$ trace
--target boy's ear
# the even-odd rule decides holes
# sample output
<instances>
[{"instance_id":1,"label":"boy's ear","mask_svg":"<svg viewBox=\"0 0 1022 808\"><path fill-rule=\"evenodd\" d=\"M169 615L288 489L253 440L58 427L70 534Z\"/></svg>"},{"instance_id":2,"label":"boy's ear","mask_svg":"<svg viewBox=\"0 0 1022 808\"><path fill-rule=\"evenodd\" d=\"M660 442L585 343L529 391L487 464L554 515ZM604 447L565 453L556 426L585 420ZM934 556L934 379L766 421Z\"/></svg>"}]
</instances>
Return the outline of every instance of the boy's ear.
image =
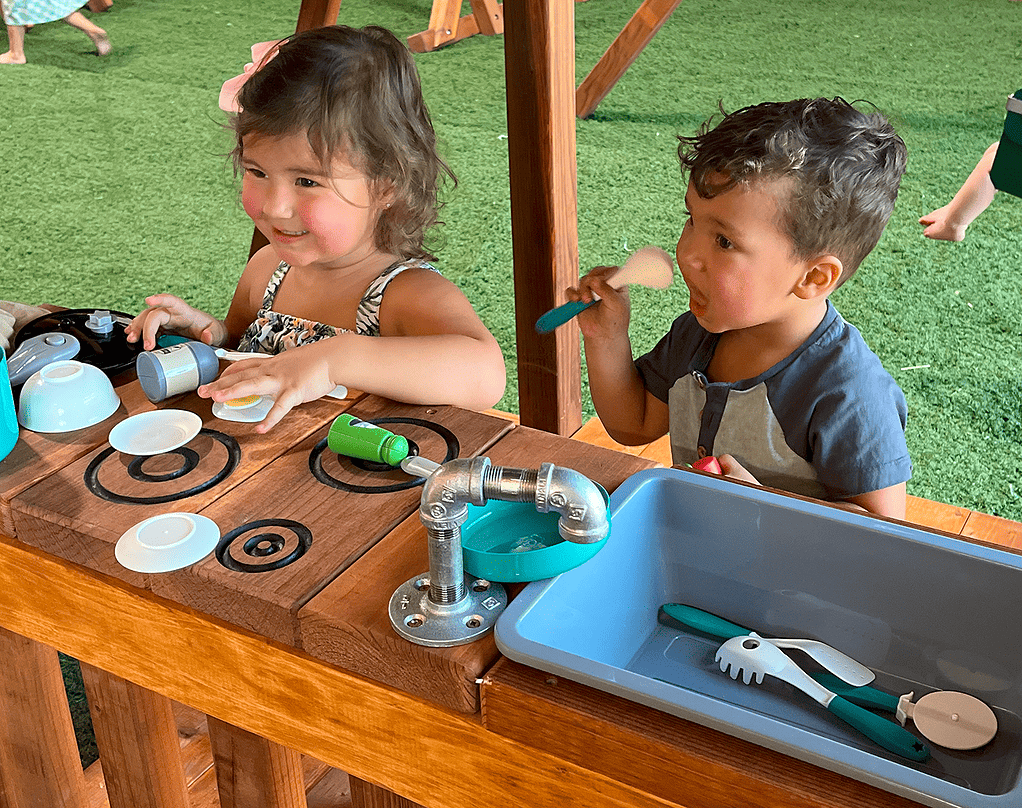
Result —
<instances>
[{"instance_id":1,"label":"boy's ear","mask_svg":"<svg viewBox=\"0 0 1022 808\"><path fill-rule=\"evenodd\" d=\"M794 291L796 295L803 299L811 299L828 295L838 286L843 270L843 265L840 259L833 255L828 254L819 256L807 262L805 272L797 284Z\"/></svg>"}]
</instances>

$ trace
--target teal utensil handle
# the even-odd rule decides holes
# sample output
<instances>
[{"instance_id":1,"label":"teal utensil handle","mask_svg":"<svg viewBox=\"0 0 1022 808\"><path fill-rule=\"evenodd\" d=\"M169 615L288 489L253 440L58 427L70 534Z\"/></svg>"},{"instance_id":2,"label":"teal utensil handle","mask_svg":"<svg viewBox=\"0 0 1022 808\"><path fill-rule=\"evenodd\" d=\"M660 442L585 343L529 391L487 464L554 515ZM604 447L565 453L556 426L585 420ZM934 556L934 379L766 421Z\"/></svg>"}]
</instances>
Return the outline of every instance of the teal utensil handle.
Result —
<instances>
[{"instance_id":1,"label":"teal utensil handle","mask_svg":"<svg viewBox=\"0 0 1022 808\"><path fill-rule=\"evenodd\" d=\"M578 301L571 301L548 311L539 318L536 323L536 331L541 334L548 333L572 319L585 309L593 305L596 301L585 303Z\"/></svg>"},{"instance_id":2,"label":"teal utensil handle","mask_svg":"<svg viewBox=\"0 0 1022 808\"><path fill-rule=\"evenodd\" d=\"M826 672L812 672L811 677L826 688L853 703L870 710L879 710L892 713L896 712L899 701L898 697L886 692L870 686L857 687L850 685L834 675Z\"/></svg>"},{"instance_id":3,"label":"teal utensil handle","mask_svg":"<svg viewBox=\"0 0 1022 808\"><path fill-rule=\"evenodd\" d=\"M750 630L737 625L706 611L683 604L675 603L666 603L661 606L662 612L675 621L685 626L715 637L724 640L739 636L749 635Z\"/></svg>"},{"instance_id":4,"label":"teal utensil handle","mask_svg":"<svg viewBox=\"0 0 1022 808\"><path fill-rule=\"evenodd\" d=\"M928 747L905 728L895 722L883 718L851 702L839 695L835 695L828 705L828 710L887 750L914 761L926 761L930 755Z\"/></svg>"}]
</instances>

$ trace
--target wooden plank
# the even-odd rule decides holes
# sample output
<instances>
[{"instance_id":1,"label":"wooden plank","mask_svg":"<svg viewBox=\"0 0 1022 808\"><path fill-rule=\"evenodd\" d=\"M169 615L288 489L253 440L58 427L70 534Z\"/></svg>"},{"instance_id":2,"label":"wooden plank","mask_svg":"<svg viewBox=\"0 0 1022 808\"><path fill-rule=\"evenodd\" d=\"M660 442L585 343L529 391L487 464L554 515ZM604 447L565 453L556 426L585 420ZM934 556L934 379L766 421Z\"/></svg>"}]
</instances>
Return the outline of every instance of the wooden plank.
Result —
<instances>
[{"instance_id":1,"label":"wooden plank","mask_svg":"<svg viewBox=\"0 0 1022 808\"><path fill-rule=\"evenodd\" d=\"M85 808L88 799L57 652L52 648L0 627L0 657L3 661L3 675L0 679L0 804L7 808ZM18 608L17 602L8 608Z\"/></svg>"},{"instance_id":2,"label":"wooden plank","mask_svg":"<svg viewBox=\"0 0 1022 808\"><path fill-rule=\"evenodd\" d=\"M470 0L474 17L481 33L485 35L495 35L503 33L503 6L495 0Z\"/></svg>"},{"instance_id":3,"label":"wooden plank","mask_svg":"<svg viewBox=\"0 0 1022 808\"><path fill-rule=\"evenodd\" d=\"M326 426L201 511L227 532L264 519L296 521L312 534L306 553L289 565L275 570L269 565L298 548L297 532L290 527L266 527L267 534L277 533L283 542L279 551L262 557L247 555L243 548L258 532L246 532L230 543L229 557L259 570L251 572L229 569L214 556L185 569L150 578L150 587L157 593L291 646L298 643L298 612L311 598L417 508L422 487L399 469L369 471L326 450L320 456L324 470L343 483L368 487L396 484L408 487L398 491L381 493L338 490L321 482L309 470L314 447L326 437ZM370 395L350 410L364 420L383 420L383 425L415 441L423 456L442 461L449 450L441 429L457 436L461 456L472 456L488 446L513 426L507 421L451 407L406 406ZM419 423L391 423L389 419L410 419Z\"/></svg>"},{"instance_id":4,"label":"wooden plank","mask_svg":"<svg viewBox=\"0 0 1022 808\"><path fill-rule=\"evenodd\" d=\"M390 624L388 606L392 593L406 581L429 570L426 531L415 514L400 525L299 612L302 647L313 656L462 712L475 712L479 708L477 678L499 658L492 634L463 646L435 648L409 643L394 632ZM654 465L648 461L520 426L507 434L486 453L494 465L517 468L537 468L542 461L578 470L611 491L632 474Z\"/></svg>"},{"instance_id":5,"label":"wooden plank","mask_svg":"<svg viewBox=\"0 0 1022 808\"><path fill-rule=\"evenodd\" d=\"M547 753L555 753L574 764L609 774L623 783L639 786L666 800L694 808L750 808L770 806L789 808L909 808L918 804L844 776L830 772L751 743L556 676L503 659L486 676L482 685L482 715L486 728Z\"/></svg>"},{"instance_id":6,"label":"wooden plank","mask_svg":"<svg viewBox=\"0 0 1022 808\"><path fill-rule=\"evenodd\" d=\"M0 566L0 625L31 639L60 647L70 655L266 738L389 789L423 805L450 808L476 808L480 805L507 804L552 808L583 803L589 808L640 808L672 804L612 778L486 730L480 723L396 690L324 664L292 650L90 570L50 556L15 539L0 537L5 563Z\"/></svg>"},{"instance_id":7,"label":"wooden plank","mask_svg":"<svg viewBox=\"0 0 1022 808\"><path fill-rule=\"evenodd\" d=\"M669 435L665 435L645 447L641 453L642 457L649 459L665 467L672 467L673 464L672 453Z\"/></svg>"},{"instance_id":8,"label":"wooden plank","mask_svg":"<svg viewBox=\"0 0 1022 808\"><path fill-rule=\"evenodd\" d=\"M95 475L100 484L119 496L140 497L163 496L188 490L200 482L207 481L227 466L231 454L226 444L203 432L181 449L195 451L197 466L178 478L154 482L132 478L132 463L138 459L114 451L108 444L59 469L12 500L12 512L19 537L45 551L114 576L136 586L147 586L145 576L123 568L115 559L114 548L121 535L133 525L152 516L175 511L197 512L232 488L239 485L293 445L330 422L352 402L323 399L298 406L267 435L255 434L252 424L223 421L212 416L210 401L191 393L161 403L161 409L180 409L198 413L205 427L235 440L241 451L236 468L226 478L209 489L176 501L141 504L104 499L89 490L84 480L92 462L104 456ZM183 468L186 459L183 455L168 453L144 459L140 470L153 476ZM229 523L217 523L226 529Z\"/></svg>"},{"instance_id":9,"label":"wooden plank","mask_svg":"<svg viewBox=\"0 0 1022 808\"><path fill-rule=\"evenodd\" d=\"M971 512L966 509L912 496L907 496L906 521L920 526L958 535L965 526Z\"/></svg>"},{"instance_id":10,"label":"wooden plank","mask_svg":"<svg viewBox=\"0 0 1022 808\"><path fill-rule=\"evenodd\" d=\"M305 789L301 757L298 753L209 715L208 724L221 808L306 808Z\"/></svg>"},{"instance_id":11,"label":"wooden plank","mask_svg":"<svg viewBox=\"0 0 1022 808\"><path fill-rule=\"evenodd\" d=\"M988 543L1006 549L1017 551L1022 551L1022 524L1004 518L976 512L971 512L965 525L961 532L962 537Z\"/></svg>"},{"instance_id":12,"label":"wooden plank","mask_svg":"<svg viewBox=\"0 0 1022 808\"><path fill-rule=\"evenodd\" d=\"M575 440L601 447L638 456L645 450L647 444L632 446L621 444L610 437L599 418L592 418L570 437Z\"/></svg>"},{"instance_id":13,"label":"wooden plank","mask_svg":"<svg viewBox=\"0 0 1022 808\"><path fill-rule=\"evenodd\" d=\"M17 536L10 501L36 483L87 454L96 447L103 445L112 426L128 416L155 409L143 393L140 385L135 382L118 386L116 390L121 400L121 407L109 418L89 428L66 433L39 433L21 428L17 443L9 455L0 461L0 531L9 536Z\"/></svg>"},{"instance_id":14,"label":"wooden plank","mask_svg":"<svg viewBox=\"0 0 1022 808\"><path fill-rule=\"evenodd\" d=\"M172 702L185 778L188 790L190 808L222 808L218 794L206 715L178 702ZM309 756L302 756L302 765L306 792L307 808L347 808L351 803L347 774ZM85 772L85 782L88 795L88 808L109 808L102 768L102 760L97 760Z\"/></svg>"},{"instance_id":15,"label":"wooden plank","mask_svg":"<svg viewBox=\"0 0 1022 808\"><path fill-rule=\"evenodd\" d=\"M519 0L504 7L504 34L511 210L519 390L519 410L522 424L562 435L571 435L581 426L580 345L578 327L570 326L546 335L536 334L535 323L541 314L566 300L563 289L578 282L578 255L575 120L574 115L574 0Z\"/></svg>"},{"instance_id":16,"label":"wooden plank","mask_svg":"<svg viewBox=\"0 0 1022 808\"><path fill-rule=\"evenodd\" d=\"M174 712L169 699L83 662L81 669L100 758L103 762L103 775L110 808L189 808L189 800Z\"/></svg>"},{"instance_id":17,"label":"wooden plank","mask_svg":"<svg viewBox=\"0 0 1022 808\"><path fill-rule=\"evenodd\" d=\"M682 0L645 0L580 85L576 93L576 115L582 119L592 115L596 108L680 4Z\"/></svg>"}]
</instances>

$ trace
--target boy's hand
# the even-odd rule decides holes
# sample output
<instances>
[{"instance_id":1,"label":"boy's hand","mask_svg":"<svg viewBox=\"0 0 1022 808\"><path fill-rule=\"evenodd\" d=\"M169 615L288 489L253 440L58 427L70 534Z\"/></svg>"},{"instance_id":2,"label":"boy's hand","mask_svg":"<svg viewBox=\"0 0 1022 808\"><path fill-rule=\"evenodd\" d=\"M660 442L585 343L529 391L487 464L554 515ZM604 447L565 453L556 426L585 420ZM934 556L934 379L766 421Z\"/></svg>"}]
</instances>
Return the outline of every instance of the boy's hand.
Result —
<instances>
[{"instance_id":1,"label":"boy's hand","mask_svg":"<svg viewBox=\"0 0 1022 808\"><path fill-rule=\"evenodd\" d=\"M949 204L930 213L920 218L919 223L926 226L923 232L924 236L931 239L959 242L964 240L966 229L965 225L955 224L950 221L948 214Z\"/></svg>"},{"instance_id":2,"label":"boy's hand","mask_svg":"<svg viewBox=\"0 0 1022 808\"><path fill-rule=\"evenodd\" d=\"M581 312L577 318L581 331L586 338L596 340L618 338L622 333L627 334L630 317L630 303L627 286L619 290L614 288L607 283L607 278L618 271L618 267L599 266L580 279L578 287L572 287L567 290L569 300L588 302L599 299L599 303Z\"/></svg>"},{"instance_id":3,"label":"boy's hand","mask_svg":"<svg viewBox=\"0 0 1022 808\"><path fill-rule=\"evenodd\" d=\"M215 346L223 345L227 338L227 331L222 323L208 314L192 307L176 296L168 294L159 294L145 298L148 308L135 317L125 330L127 342L135 342L141 337L144 350L151 350L156 347L156 338L161 331L176 333Z\"/></svg>"},{"instance_id":4,"label":"boy's hand","mask_svg":"<svg viewBox=\"0 0 1022 808\"><path fill-rule=\"evenodd\" d=\"M740 464L734 457L729 454L724 454L717 457L724 476L733 479L760 485L759 481Z\"/></svg>"},{"instance_id":5,"label":"boy's hand","mask_svg":"<svg viewBox=\"0 0 1022 808\"><path fill-rule=\"evenodd\" d=\"M263 420L255 428L256 433L266 433L294 407L302 403L317 399L331 392L336 386L330 378L328 363L329 348L327 340L291 349L280 354L242 360L225 369L218 379L197 389L198 395L220 402L253 395L270 396L276 401Z\"/></svg>"}]
</instances>

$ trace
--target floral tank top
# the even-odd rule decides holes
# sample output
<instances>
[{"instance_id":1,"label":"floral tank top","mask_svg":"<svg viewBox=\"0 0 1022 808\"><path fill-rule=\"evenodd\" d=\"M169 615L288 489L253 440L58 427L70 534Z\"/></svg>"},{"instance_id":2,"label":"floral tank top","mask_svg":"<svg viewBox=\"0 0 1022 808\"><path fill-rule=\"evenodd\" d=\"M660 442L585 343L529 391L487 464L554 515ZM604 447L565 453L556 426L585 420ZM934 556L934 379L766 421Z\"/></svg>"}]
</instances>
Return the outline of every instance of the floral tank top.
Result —
<instances>
[{"instance_id":1,"label":"floral tank top","mask_svg":"<svg viewBox=\"0 0 1022 808\"><path fill-rule=\"evenodd\" d=\"M248 326L239 343L238 350L242 351L275 354L294 347L318 341L349 330L275 311L272 307L278 290L291 266L282 261L270 278L255 320ZM411 268L423 268L438 272L432 265L421 259L409 259L391 265L369 284L359 303L356 314L356 334L379 337L379 312L386 287L399 273Z\"/></svg>"}]
</instances>

